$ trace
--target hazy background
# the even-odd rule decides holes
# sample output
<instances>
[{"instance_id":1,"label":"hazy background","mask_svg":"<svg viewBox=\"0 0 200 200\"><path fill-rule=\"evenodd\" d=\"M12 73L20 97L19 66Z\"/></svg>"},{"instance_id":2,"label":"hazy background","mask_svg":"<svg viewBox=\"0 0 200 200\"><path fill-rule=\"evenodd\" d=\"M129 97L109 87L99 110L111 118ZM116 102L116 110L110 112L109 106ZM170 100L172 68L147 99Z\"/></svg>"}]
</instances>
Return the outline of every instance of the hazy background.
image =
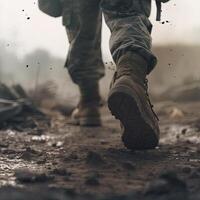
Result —
<instances>
[{"instance_id":1,"label":"hazy background","mask_svg":"<svg viewBox=\"0 0 200 200\"><path fill-rule=\"evenodd\" d=\"M63 67L67 53L68 43L64 28L62 24L61 18L52 18L40 12L38 9L36 0L0 0L0 76L1 80L9 84L17 82L22 83L27 87L35 87L39 84L47 80L53 80L58 84L59 93L66 97L71 97L77 94L76 89L70 80L65 69ZM199 64L200 60L200 11L199 13L200 4L200 0L173 0L163 6L162 22L167 20L170 22L164 24L155 21L156 12L154 2L151 20L154 26L152 37L153 39L154 51L160 60L157 68L150 78L153 89L155 93L171 85L180 83L184 80L189 78L200 79L200 68ZM103 40L102 45L103 57L106 62L111 60L108 44L110 34L108 29L104 23L103 30ZM114 72L107 67L107 77L102 85L103 91L107 91L108 85L108 78Z\"/></svg>"}]
</instances>

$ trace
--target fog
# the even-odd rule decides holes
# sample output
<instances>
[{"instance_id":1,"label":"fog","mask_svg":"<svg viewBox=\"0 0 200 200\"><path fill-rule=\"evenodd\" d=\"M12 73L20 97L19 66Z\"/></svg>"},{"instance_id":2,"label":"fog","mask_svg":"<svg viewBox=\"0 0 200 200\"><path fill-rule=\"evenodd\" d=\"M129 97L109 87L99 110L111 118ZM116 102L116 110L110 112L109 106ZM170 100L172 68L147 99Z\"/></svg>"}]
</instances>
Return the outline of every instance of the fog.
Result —
<instances>
[{"instance_id":1,"label":"fog","mask_svg":"<svg viewBox=\"0 0 200 200\"><path fill-rule=\"evenodd\" d=\"M40 68L40 81L45 81L51 79L57 82L63 92L63 85L68 85L67 87L74 88L65 69L63 67L68 48L68 42L64 27L62 25L62 19L50 17L40 12L38 8L36 0L20 0L16 1L12 0L0 0L0 71L4 71L4 76L1 72L1 80L11 83L14 82L26 83L26 86L34 87L36 77L38 73L38 68ZM171 84L175 84L179 83L188 76L198 78L200 77L199 72L198 65L200 58L198 57L200 41L200 14L199 10L200 4L199 0L172 0L163 6L162 21L170 21L164 24L155 21L156 14L155 3L152 4L153 8L151 18L154 28L152 33L154 49L159 58L159 64L154 74L151 79L155 89L157 85L161 85L166 87ZM104 22L103 29L103 37L102 48L104 60L110 60L111 58L108 45L110 33ZM109 78L104 79L103 90L108 88L108 83L113 71L107 69ZM174 51L170 54L168 50L172 48ZM66 90L65 95L70 95ZM173 64L169 68L169 63Z\"/></svg>"},{"instance_id":2,"label":"fog","mask_svg":"<svg viewBox=\"0 0 200 200\"><path fill-rule=\"evenodd\" d=\"M46 49L51 53L60 57L65 57L67 52L68 44L64 28L62 25L61 18L52 18L44 14L39 11L35 0L20 0L16 1L10 0L0 0L0 39L10 44L9 48L16 51L19 56L22 56L31 51L38 48L42 48ZM200 14L199 10L200 4L200 0L192 0L192 2L188 0L173 0L163 6L162 21L167 20L171 23L164 25L155 21L155 6L153 2L153 11L151 16L151 20L154 25L153 36L154 45L170 43L200 43L199 35L200 33ZM109 32L106 26L104 24L103 35L103 51L104 55L109 54L108 48ZM30 20L26 19L30 16Z\"/></svg>"}]
</instances>

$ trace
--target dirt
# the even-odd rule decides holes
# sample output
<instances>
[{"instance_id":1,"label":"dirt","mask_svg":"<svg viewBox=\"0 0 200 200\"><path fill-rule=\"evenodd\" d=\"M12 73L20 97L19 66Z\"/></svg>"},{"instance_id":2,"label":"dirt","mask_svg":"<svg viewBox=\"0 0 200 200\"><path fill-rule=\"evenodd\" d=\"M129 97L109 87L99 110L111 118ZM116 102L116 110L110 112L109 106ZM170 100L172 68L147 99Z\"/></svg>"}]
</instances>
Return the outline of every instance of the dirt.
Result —
<instances>
[{"instance_id":1,"label":"dirt","mask_svg":"<svg viewBox=\"0 0 200 200\"><path fill-rule=\"evenodd\" d=\"M106 107L102 108L103 127L91 128L73 126L67 123L68 119L60 114L54 112L48 115L51 122L46 120L34 119L34 127L31 122L29 127L23 128L24 124L19 120L19 125L15 120L15 126L0 130L0 194L1 200L18 200L33 199L44 200L99 199L106 200L153 199L182 199L200 199L200 130L199 126L200 118L200 103L190 103L178 104L170 102L158 102L155 108L159 114L160 119L161 135L160 145L154 150L133 152L126 149L121 142L120 137L120 127L118 122L110 114Z\"/></svg>"}]
</instances>

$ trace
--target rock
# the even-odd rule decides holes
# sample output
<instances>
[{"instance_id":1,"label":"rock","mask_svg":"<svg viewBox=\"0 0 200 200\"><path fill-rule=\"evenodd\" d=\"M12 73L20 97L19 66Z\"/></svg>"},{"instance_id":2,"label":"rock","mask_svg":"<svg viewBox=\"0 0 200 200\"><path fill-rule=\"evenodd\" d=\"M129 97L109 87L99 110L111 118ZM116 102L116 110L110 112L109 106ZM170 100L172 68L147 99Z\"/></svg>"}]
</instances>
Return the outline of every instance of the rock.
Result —
<instances>
[{"instance_id":1,"label":"rock","mask_svg":"<svg viewBox=\"0 0 200 200\"><path fill-rule=\"evenodd\" d=\"M55 168L51 173L55 175L64 176L71 176L71 173L66 170L67 169L61 168Z\"/></svg>"},{"instance_id":2,"label":"rock","mask_svg":"<svg viewBox=\"0 0 200 200\"><path fill-rule=\"evenodd\" d=\"M174 119L179 118L183 118L185 114L184 113L183 111L178 108L174 107L174 109L173 107L170 113L170 118Z\"/></svg>"},{"instance_id":3,"label":"rock","mask_svg":"<svg viewBox=\"0 0 200 200\"><path fill-rule=\"evenodd\" d=\"M199 179L200 177L200 173L197 171L195 170L191 172L189 177L192 179Z\"/></svg>"},{"instance_id":4,"label":"rock","mask_svg":"<svg viewBox=\"0 0 200 200\"><path fill-rule=\"evenodd\" d=\"M181 131L182 135L185 135L187 132L187 128L185 128Z\"/></svg>"},{"instance_id":5,"label":"rock","mask_svg":"<svg viewBox=\"0 0 200 200\"><path fill-rule=\"evenodd\" d=\"M106 140L100 140L100 144L103 145L109 144L110 143Z\"/></svg>"},{"instance_id":6,"label":"rock","mask_svg":"<svg viewBox=\"0 0 200 200\"><path fill-rule=\"evenodd\" d=\"M87 164L94 166L100 166L104 164L105 164L105 162L101 155L95 152L89 151L91 152L88 152L86 160Z\"/></svg>"},{"instance_id":7,"label":"rock","mask_svg":"<svg viewBox=\"0 0 200 200\"><path fill-rule=\"evenodd\" d=\"M27 161L37 160L42 154L42 153L33 149L29 147L27 148L26 149L23 153L22 153L20 158Z\"/></svg>"},{"instance_id":8,"label":"rock","mask_svg":"<svg viewBox=\"0 0 200 200\"><path fill-rule=\"evenodd\" d=\"M169 182L171 185L175 185L175 186L180 188L182 189L186 189L186 183L178 177L176 172L171 171L167 171L169 172L166 172L160 175L160 178L165 180Z\"/></svg>"},{"instance_id":9,"label":"rock","mask_svg":"<svg viewBox=\"0 0 200 200\"><path fill-rule=\"evenodd\" d=\"M146 187L145 190L145 194L147 195L152 194L159 195L168 193L170 190L169 186L167 181L162 179L158 179L154 181L149 183Z\"/></svg>"},{"instance_id":10,"label":"rock","mask_svg":"<svg viewBox=\"0 0 200 200\"><path fill-rule=\"evenodd\" d=\"M77 154L75 153L71 153L71 154L64 158L64 162L68 162L73 160L77 160L79 158Z\"/></svg>"},{"instance_id":11,"label":"rock","mask_svg":"<svg viewBox=\"0 0 200 200\"><path fill-rule=\"evenodd\" d=\"M169 171L162 174L156 179L148 184L145 189L144 194L145 192L145 195L182 195L184 196L187 192L187 186L185 182L179 178L178 177L176 173L171 171Z\"/></svg>"},{"instance_id":12,"label":"rock","mask_svg":"<svg viewBox=\"0 0 200 200\"><path fill-rule=\"evenodd\" d=\"M47 160L46 161L46 157L42 157L40 158L35 162L38 164L45 164Z\"/></svg>"},{"instance_id":13,"label":"rock","mask_svg":"<svg viewBox=\"0 0 200 200\"><path fill-rule=\"evenodd\" d=\"M48 176L44 173L40 171L36 170L38 171L32 171L28 169L24 168L23 170L22 168L20 169L15 170L15 174L16 180L20 182L21 183L29 183L42 182L46 182L53 179L53 176Z\"/></svg>"},{"instance_id":14,"label":"rock","mask_svg":"<svg viewBox=\"0 0 200 200\"><path fill-rule=\"evenodd\" d=\"M4 142L1 141L0 144L0 148L6 148L10 145L8 143Z\"/></svg>"},{"instance_id":15,"label":"rock","mask_svg":"<svg viewBox=\"0 0 200 200\"><path fill-rule=\"evenodd\" d=\"M182 172L188 174L190 174L192 170L190 166L186 166L182 168Z\"/></svg>"}]
</instances>

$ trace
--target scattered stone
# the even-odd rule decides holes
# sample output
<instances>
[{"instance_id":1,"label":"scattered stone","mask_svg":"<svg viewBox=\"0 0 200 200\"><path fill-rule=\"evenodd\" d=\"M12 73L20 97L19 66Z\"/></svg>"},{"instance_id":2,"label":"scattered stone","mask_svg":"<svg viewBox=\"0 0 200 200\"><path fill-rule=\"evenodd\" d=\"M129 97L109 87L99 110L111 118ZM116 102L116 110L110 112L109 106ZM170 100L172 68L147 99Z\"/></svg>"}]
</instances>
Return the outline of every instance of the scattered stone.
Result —
<instances>
[{"instance_id":1,"label":"scattered stone","mask_svg":"<svg viewBox=\"0 0 200 200\"><path fill-rule=\"evenodd\" d=\"M27 161L37 160L39 156L40 157L42 154L42 153L33 149L29 147L27 148L26 149L22 154L20 158Z\"/></svg>"},{"instance_id":2,"label":"scattered stone","mask_svg":"<svg viewBox=\"0 0 200 200\"><path fill-rule=\"evenodd\" d=\"M46 135L36 136L38 135L34 136L30 139L34 142L45 143L49 141L50 139L50 137Z\"/></svg>"},{"instance_id":3,"label":"scattered stone","mask_svg":"<svg viewBox=\"0 0 200 200\"><path fill-rule=\"evenodd\" d=\"M158 195L171 194L176 195L180 194L184 196L185 193L187 193L187 186L185 182L179 178L175 172L171 171L170 171L160 175L159 178L151 182L146 186L145 191L145 195Z\"/></svg>"},{"instance_id":4,"label":"scattered stone","mask_svg":"<svg viewBox=\"0 0 200 200\"><path fill-rule=\"evenodd\" d=\"M36 161L37 164L45 164L46 163L46 159L47 158L43 157Z\"/></svg>"},{"instance_id":5,"label":"scattered stone","mask_svg":"<svg viewBox=\"0 0 200 200\"><path fill-rule=\"evenodd\" d=\"M187 133L187 128L185 128L180 132L184 135Z\"/></svg>"},{"instance_id":6,"label":"scattered stone","mask_svg":"<svg viewBox=\"0 0 200 200\"><path fill-rule=\"evenodd\" d=\"M153 194L158 195L165 194L169 192L170 190L169 186L167 181L162 179L157 179L159 180L156 180L152 182L151 182L146 186L145 191L145 195Z\"/></svg>"},{"instance_id":7,"label":"scattered stone","mask_svg":"<svg viewBox=\"0 0 200 200\"><path fill-rule=\"evenodd\" d=\"M78 155L74 153L71 153L70 155L64 158L64 162L67 162L73 160L77 160L78 159Z\"/></svg>"},{"instance_id":8,"label":"scattered stone","mask_svg":"<svg viewBox=\"0 0 200 200\"><path fill-rule=\"evenodd\" d=\"M181 187L179 188L185 188L186 190L186 183L178 177L176 172L172 171L167 171L169 172L166 172L160 175L160 178L167 180L169 183L174 184L177 186Z\"/></svg>"},{"instance_id":9,"label":"scattered stone","mask_svg":"<svg viewBox=\"0 0 200 200\"><path fill-rule=\"evenodd\" d=\"M88 152L86 160L87 164L94 166L100 166L104 164L105 164L105 162L101 155L95 152L89 151L91 152Z\"/></svg>"},{"instance_id":10,"label":"scattered stone","mask_svg":"<svg viewBox=\"0 0 200 200\"><path fill-rule=\"evenodd\" d=\"M48 176L43 172L36 170L38 171L30 171L29 169L23 168L25 169L19 169L15 170L15 174L16 180L22 183L31 183L42 182L46 182L53 179L55 177L51 176Z\"/></svg>"},{"instance_id":11,"label":"scattered stone","mask_svg":"<svg viewBox=\"0 0 200 200\"><path fill-rule=\"evenodd\" d=\"M187 166L186 166L182 168L182 172L188 174L190 174L192 170L191 167Z\"/></svg>"},{"instance_id":12,"label":"scattered stone","mask_svg":"<svg viewBox=\"0 0 200 200\"><path fill-rule=\"evenodd\" d=\"M100 144L103 145L105 145L109 143L107 140L100 140Z\"/></svg>"},{"instance_id":13,"label":"scattered stone","mask_svg":"<svg viewBox=\"0 0 200 200\"><path fill-rule=\"evenodd\" d=\"M183 111L178 108L174 107L174 109L173 107L170 113L170 118L174 119L179 118L183 118L185 115Z\"/></svg>"},{"instance_id":14,"label":"scattered stone","mask_svg":"<svg viewBox=\"0 0 200 200\"><path fill-rule=\"evenodd\" d=\"M6 148L10 145L8 143L4 142L0 142L0 148Z\"/></svg>"},{"instance_id":15,"label":"scattered stone","mask_svg":"<svg viewBox=\"0 0 200 200\"><path fill-rule=\"evenodd\" d=\"M62 147L64 143L64 142L59 141L56 143L56 147Z\"/></svg>"},{"instance_id":16,"label":"scattered stone","mask_svg":"<svg viewBox=\"0 0 200 200\"><path fill-rule=\"evenodd\" d=\"M14 154L18 153L16 150L8 148L1 148L0 151L2 154L8 154L6 155Z\"/></svg>"},{"instance_id":17,"label":"scattered stone","mask_svg":"<svg viewBox=\"0 0 200 200\"><path fill-rule=\"evenodd\" d=\"M30 152L24 151L26 152L23 152L20 158L24 160L29 161L33 160L33 156Z\"/></svg>"},{"instance_id":18,"label":"scattered stone","mask_svg":"<svg viewBox=\"0 0 200 200\"><path fill-rule=\"evenodd\" d=\"M28 135L39 136L43 135L45 131L45 130L41 128L37 128L33 130L30 130L28 133Z\"/></svg>"},{"instance_id":19,"label":"scattered stone","mask_svg":"<svg viewBox=\"0 0 200 200\"><path fill-rule=\"evenodd\" d=\"M54 170L53 168L52 174L62 176L71 176L71 173L66 170L67 169L61 168L55 168Z\"/></svg>"}]
</instances>

